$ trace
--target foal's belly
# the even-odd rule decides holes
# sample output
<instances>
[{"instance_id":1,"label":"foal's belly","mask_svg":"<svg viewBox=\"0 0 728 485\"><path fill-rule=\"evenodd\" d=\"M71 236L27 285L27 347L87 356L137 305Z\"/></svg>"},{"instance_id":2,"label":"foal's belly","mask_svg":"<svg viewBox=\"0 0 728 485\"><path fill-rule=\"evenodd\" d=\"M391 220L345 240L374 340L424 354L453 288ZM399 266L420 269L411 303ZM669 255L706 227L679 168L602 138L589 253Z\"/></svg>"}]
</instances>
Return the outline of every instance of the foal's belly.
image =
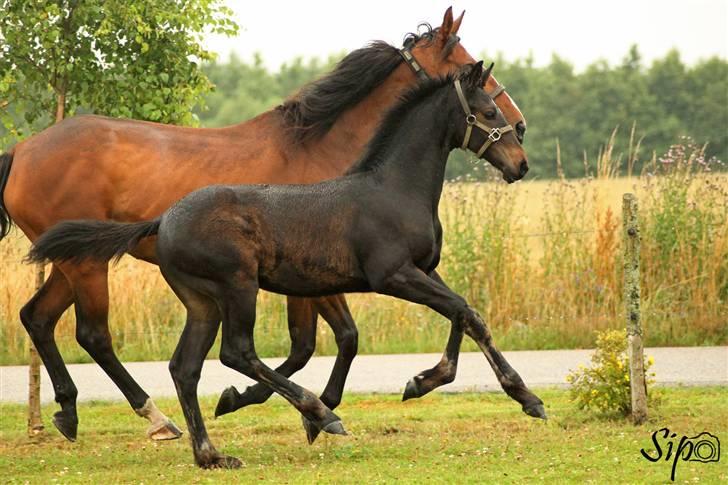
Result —
<instances>
[{"instance_id":1,"label":"foal's belly","mask_svg":"<svg viewBox=\"0 0 728 485\"><path fill-rule=\"evenodd\" d=\"M262 271L259 275L259 288L277 293L294 296L304 296L309 297L330 295L339 293L372 291L365 277L357 271L345 270L331 266L328 261L302 261L281 261L274 270Z\"/></svg>"}]
</instances>

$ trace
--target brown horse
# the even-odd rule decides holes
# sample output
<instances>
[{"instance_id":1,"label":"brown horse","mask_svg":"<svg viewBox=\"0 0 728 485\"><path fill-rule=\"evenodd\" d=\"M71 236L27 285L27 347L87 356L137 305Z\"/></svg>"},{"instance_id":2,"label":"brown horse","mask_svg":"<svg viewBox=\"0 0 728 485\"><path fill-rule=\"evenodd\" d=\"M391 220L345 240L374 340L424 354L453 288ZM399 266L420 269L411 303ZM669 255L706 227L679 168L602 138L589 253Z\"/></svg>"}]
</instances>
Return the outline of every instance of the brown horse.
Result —
<instances>
[{"instance_id":1,"label":"brown horse","mask_svg":"<svg viewBox=\"0 0 728 485\"><path fill-rule=\"evenodd\" d=\"M7 234L10 217L32 242L57 222L69 219L117 220L129 222L153 219L186 194L209 184L311 183L339 176L359 157L386 110L394 104L401 93L416 82L418 69L434 76L449 73L474 60L456 37L463 16L454 19L449 8L440 27L418 35L408 35L403 50L378 42L348 54L330 74L308 86L286 103L249 121L223 129L198 129L83 115L59 123L21 143L0 158L0 229L0 235ZM46 283L21 310L21 318L50 375L61 411L54 416L54 424L71 441L77 435L76 390L56 345L53 332L58 319L71 304L75 304L77 340L118 386L135 411L152 422L147 434L154 439L172 439L181 433L156 407L150 398L125 370L113 351L108 325L108 264L88 262L54 264ZM322 298L288 298L292 350L290 358L276 370L289 376L306 362L313 351L317 314L321 314L333 328L340 348L332 377L322 397L333 408L356 349L356 328L342 295ZM495 100L521 140L526 122L506 92ZM130 253L138 258L157 264L153 241L141 244ZM492 92L500 87L492 77L485 88Z\"/></svg>"},{"instance_id":2,"label":"brown horse","mask_svg":"<svg viewBox=\"0 0 728 485\"><path fill-rule=\"evenodd\" d=\"M208 436L196 394L201 368L222 323L221 363L273 388L300 412L308 429L335 434L346 434L339 417L312 393L269 368L257 357L253 336L256 319L256 298L260 289L296 296L322 296L345 292L376 292L424 305L446 317L454 326L477 342L505 390L529 416L546 418L543 402L532 393L497 348L483 319L463 298L449 289L436 274L442 247L442 228L438 213L448 153L458 146L473 151L479 157L486 156L510 181L522 178L528 169L524 151L505 119L482 87L493 65L484 74L481 61L458 74L419 82L385 118L364 155L342 177L310 185L216 185L197 190L173 205L159 218L147 222L123 223L112 221L63 221L37 239L29 256L32 261L61 261L91 259L107 262L135 247L141 239L157 234L156 249L161 272L187 310L185 329L169 366L187 422L196 463L203 468L238 467L242 462L217 451Z\"/></svg>"}]
</instances>

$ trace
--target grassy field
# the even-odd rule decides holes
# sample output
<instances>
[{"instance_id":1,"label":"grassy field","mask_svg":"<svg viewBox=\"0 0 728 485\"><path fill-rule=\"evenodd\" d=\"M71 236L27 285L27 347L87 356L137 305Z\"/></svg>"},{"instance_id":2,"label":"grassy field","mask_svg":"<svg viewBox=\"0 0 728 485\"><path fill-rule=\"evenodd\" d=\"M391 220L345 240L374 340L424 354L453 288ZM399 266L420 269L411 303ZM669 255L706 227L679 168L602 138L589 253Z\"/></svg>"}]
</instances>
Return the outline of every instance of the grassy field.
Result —
<instances>
[{"instance_id":1,"label":"grassy field","mask_svg":"<svg viewBox=\"0 0 728 485\"><path fill-rule=\"evenodd\" d=\"M671 461L649 462L640 455L640 448L655 453L650 434L665 426L679 435L693 436L706 430L722 439L728 430L728 388L662 388L662 404L645 425L637 427L622 420L594 420L575 410L562 390L541 390L551 418L546 422L529 419L502 393L452 395L439 394L401 404L397 395L347 396L338 411L351 435L346 437L323 436L312 446L307 445L298 414L281 399L217 420L208 420L211 436L218 449L243 459L245 466L239 470L200 471L193 464L187 437L173 442L151 443L143 437L144 424L124 403L94 403L80 405L79 441L69 444L53 429L37 440L25 437L25 407L17 405L0 405L0 468L4 483L249 483L256 481L279 483L520 483L669 483ZM720 463L678 462L676 483L715 483L728 481L724 455ZM177 402L167 400L157 403L177 421L183 421ZM204 399L203 414L209 417L213 412L215 399ZM47 423L55 406L43 408Z\"/></svg>"},{"instance_id":2,"label":"grassy field","mask_svg":"<svg viewBox=\"0 0 728 485\"><path fill-rule=\"evenodd\" d=\"M699 148L681 145L639 177L618 178L615 158L607 150L596 162L592 177L576 180L528 181L510 185L502 183L447 183L440 212L445 232L441 273L454 289L465 296L489 321L498 344L505 349L540 349L593 347L594 331L623 327L621 271L621 194L634 191L640 200L642 245L642 313L647 345L712 345L728 343L728 175L705 171ZM184 322L184 312L155 267L126 257L111 271L111 332L122 361L168 359L172 354ZM427 308L375 295L350 295L349 302L360 329L360 353L439 352L444 347L449 325ZM35 270L21 262L29 244L17 231L0 244L0 365L26 362L28 341L16 315L31 295ZM284 299L278 295L260 294L255 346L263 356L287 355L289 347ZM74 312L67 312L56 331L61 351L68 362L90 361L74 340ZM328 326L320 324L317 353L335 354L335 343ZM466 350L475 350L469 341Z\"/></svg>"}]
</instances>

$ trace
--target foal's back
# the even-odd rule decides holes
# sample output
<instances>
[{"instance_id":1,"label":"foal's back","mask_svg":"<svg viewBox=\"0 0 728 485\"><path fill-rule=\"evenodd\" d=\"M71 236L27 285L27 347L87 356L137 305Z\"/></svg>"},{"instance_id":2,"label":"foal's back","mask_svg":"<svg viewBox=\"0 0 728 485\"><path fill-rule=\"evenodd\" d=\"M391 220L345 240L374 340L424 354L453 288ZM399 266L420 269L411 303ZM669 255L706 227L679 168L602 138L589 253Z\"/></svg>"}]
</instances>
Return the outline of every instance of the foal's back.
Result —
<instances>
[{"instance_id":1,"label":"foal's back","mask_svg":"<svg viewBox=\"0 0 728 485\"><path fill-rule=\"evenodd\" d=\"M350 238L359 217L361 206L368 198L362 186L362 176L351 176L311 185L273 185L213 186L196 191L179 201L162 217L157 248L163 271L180 271L203 280L215 281L220 279L257 280L260 288L289 295L310 296L329 294L342 291L365 291L369 289Z\"/></svg>"}]
</instances>

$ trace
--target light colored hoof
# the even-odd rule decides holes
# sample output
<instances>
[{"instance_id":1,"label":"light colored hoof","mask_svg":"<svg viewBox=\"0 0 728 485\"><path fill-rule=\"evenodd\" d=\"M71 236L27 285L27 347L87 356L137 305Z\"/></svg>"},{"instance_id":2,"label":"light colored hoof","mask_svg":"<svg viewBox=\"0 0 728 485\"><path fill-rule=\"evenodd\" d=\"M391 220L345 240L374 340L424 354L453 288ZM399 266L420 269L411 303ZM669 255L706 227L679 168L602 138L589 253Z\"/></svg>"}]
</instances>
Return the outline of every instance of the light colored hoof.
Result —
<instances>
[{"instance_id":1,"label":"light colored hoof","mask_svg":"<svg viewBox=\"0 0 728 485\"><path fill-rule=\"evenodd\" d=\"M179 439L182 435L182 431L170 420L167 421L155 426L150 426L147 431L147 436L151 439L157 441L170 440Z\"/></svg>"}]
</instances>

